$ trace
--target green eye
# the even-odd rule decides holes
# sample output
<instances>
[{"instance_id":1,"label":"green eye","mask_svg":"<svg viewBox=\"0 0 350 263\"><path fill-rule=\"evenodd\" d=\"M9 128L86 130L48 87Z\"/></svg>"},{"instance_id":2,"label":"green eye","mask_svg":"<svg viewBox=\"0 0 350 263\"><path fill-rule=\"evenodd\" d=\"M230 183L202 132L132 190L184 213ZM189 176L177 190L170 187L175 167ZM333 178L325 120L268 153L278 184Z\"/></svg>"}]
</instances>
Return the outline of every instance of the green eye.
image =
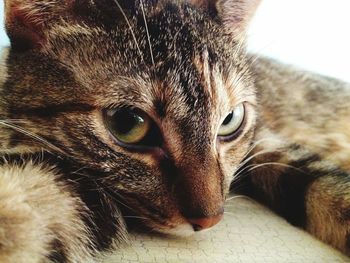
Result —
<instances>
[{"instance_id":1,"label":"green eye","mask_svg":"<svg viewBox=\"0 0 350 263\"><path fill-rule=\"evenodd\" d=\"M244 121L245 117L245 108L243 103L240 103L234 110L228 114L221 126L218 133L218 136L223 137L229 137L236 134L240 129Z\"/></svg>"},{"instance_id":2,"label":"green eye","mask_svg":"<svg viewBox=\"0 0 350 263\"><path fill-rule=\"evenodd\" d=\"M147 135L150 131L152 122L149 116L143 112L138 110L124 109L119 110L105 110L105 121L107 126L109 130L116 139L121 142L125 144L137 144L141 142Z\"/></svg>"}]
</instances>

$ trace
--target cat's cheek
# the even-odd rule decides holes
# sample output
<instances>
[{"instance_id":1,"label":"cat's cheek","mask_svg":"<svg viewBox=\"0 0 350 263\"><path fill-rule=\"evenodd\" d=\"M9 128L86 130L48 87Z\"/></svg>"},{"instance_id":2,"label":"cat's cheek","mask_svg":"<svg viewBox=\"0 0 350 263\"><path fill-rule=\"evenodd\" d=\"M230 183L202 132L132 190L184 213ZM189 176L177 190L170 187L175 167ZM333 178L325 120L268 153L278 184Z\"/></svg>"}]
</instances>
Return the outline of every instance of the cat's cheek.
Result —
<instances>
[{"instance_id":1,"label":"cat's cheek","mask_svg":"<svg viewBox=\"0 0 350 263\"><path fill-rule=\"evenodd\" d=\"M233 162L235 163L229 162L222 164L222 168L224 175L224 193L227 194L228 194L231 183L235 180L235 175L239 166L239 163Z\"/></svg>"}]
</instances>

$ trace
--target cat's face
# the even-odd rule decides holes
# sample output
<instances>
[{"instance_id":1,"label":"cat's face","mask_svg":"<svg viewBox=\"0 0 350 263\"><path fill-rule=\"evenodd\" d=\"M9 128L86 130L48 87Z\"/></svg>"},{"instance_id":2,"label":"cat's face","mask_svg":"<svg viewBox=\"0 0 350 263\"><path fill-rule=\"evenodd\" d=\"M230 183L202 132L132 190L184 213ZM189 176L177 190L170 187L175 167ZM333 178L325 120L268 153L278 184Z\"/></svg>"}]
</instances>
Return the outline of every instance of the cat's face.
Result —
<instances>
[{"instance_id":1,"label":"cat's face","mask_svg":"<svg viewBox=\"0 0 350 263\"><path fill-rule=\"evenodd\" d=\"M246 153L253 135L255 120L255 92L239 34L243 29L238 26L246 14L240 9L241 19L231 23L220 8L232 2L232 8L251 1L219 1L217 8L203 6L204 1L192 1L188 3L177 1L155 1L144 3L138 1L132 6L125 1L115 2L110 0L81 3L86 1L67 1L60 5L52 1L29 1L25 6L14 0L7 3L7 27L16 50L9 55L13 61L25 59L26 63L9 65L8 74L23 72L24 77L12 82L12 91L3 95L8 104L8 117L26 119L22 127L44 138L75 161L82 172L88 168L94 181L123 206L129 207L126 216L135 215L141 218L148 227L165 233L186 234L196 231L196 220L201 218L205 228L215 224L222 215L224 200L234 173ZM25 144L33 146L25 136L17 135L15 147ZM44 21L34 12L48 12L51 21ZM28 13L31 9L34 19L24 15Z\"/></svg>"}]
</instances>

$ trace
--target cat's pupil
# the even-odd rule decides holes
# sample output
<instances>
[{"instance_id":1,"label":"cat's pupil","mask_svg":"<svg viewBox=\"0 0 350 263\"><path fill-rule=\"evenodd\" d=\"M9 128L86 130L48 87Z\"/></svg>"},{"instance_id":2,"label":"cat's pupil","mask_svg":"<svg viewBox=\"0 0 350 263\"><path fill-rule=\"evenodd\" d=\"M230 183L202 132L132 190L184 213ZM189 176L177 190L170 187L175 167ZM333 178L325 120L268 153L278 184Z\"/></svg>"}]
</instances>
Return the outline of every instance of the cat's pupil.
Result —
<instances>
[{"instance_id":1,"label":"cat's pupil","mask_svg":"<svg viewBox=\"0 0 350 263\"><path fill-rule=\"evenodd\" d=\"M150 138L156 133L158 133L156 126L148 115L140 110L136 109L118 109L116 110L105 110L104 113L105 123L108 129L116 140L119 142L124 143L123 147L125 147L125 144L131 145L136 145L136 144L145 146L145 145L154 147L154 145L148 143L154 142Z\"/></svg>"},{"instance_id":2,"label":"cat's pupil","mask_svg":"<svg viewBox=\"0 0 350 263\"><path fill-rule=\"evenodd\" d=\"M134 113L130 111L124 110L125 111L117 112L114 117L115 122L115 130L120 134L127 134L136 126L144 121L141 116L137 115Z\"/></svg>"},{"instance_id":3,"label":"cat's pupil","mask_svg":"<svg viewBox=\"0 0 350 263\"><path fill-rule=\"evenodd\" d=\"M233 116L233 112L231 112L225 119L223 123L223 125L228 125L232 120Z\"/></svg>"}]
</instances>

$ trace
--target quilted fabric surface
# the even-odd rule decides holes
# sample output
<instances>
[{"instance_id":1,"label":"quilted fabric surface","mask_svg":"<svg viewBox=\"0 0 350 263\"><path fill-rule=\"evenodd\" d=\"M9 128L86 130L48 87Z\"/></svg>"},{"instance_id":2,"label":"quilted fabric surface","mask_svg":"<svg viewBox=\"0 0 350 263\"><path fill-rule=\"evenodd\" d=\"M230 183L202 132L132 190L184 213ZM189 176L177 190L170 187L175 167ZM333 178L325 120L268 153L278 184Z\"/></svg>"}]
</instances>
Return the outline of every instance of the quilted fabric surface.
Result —
<instances>
[{"instance_id":1,"label":"quilted fabric surface","mask_svg":"<svg viewBox=\"0 0 350 263\"><path fill-rule=\"evenodd\" d=\"M315 262L350 262L349 258L339 252L317 240L307 233L292 226L266 208L246 198L235 198L227 203L224 220L210 230L187 238L171 238L162 236L141 234L131 234L129 243L107 258L103 263L133 263L137 262L148 263L176 263L180 262L189 263L194 263L257 262L293 262L297 263L302 262L310 263Z\"/></svg>"}]
</instances>

